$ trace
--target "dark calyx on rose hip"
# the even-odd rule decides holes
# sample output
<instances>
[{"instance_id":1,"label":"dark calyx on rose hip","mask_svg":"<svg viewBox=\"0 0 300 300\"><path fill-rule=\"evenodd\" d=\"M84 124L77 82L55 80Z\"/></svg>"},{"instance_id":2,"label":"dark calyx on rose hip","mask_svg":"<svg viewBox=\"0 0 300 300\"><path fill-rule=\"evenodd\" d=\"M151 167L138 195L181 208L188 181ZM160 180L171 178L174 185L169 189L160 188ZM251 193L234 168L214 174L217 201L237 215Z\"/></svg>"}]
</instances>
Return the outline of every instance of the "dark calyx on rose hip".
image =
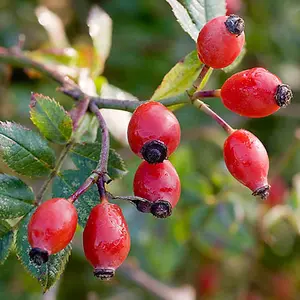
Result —
<instances>
[{"instance_id":1,"label":"dark calyx on rose hip","mask_svg":"<svg viewBox=\"0 0 300 300\"><path fill-rule=\"evenodd\" d=\"M245 43L244 24L243 19L235 15L228 16L220 16L213 19L206 23L200 31L197 40L197 48L198 56L202 63L210 67L217 69L224 68L230 65L239 55Z\"/></svg>"},{"instance_id":2,"label":"dark calyx on rose hip","mask_svg":"<svg viewBox=\"0 0 300 300\"><path fill-rule=\"evenodd\" d=\"M244 20L240 17L236 15L233 14L229 16L225 22L225 25L229 32L236 35L237 36L239 36L244 32L245 26Z\"/></svg>"},{"instance_id":3,"label":"dark calyx on rose hip","mask_svg":"<svg viewBox=\"0 0 300 300\"><path fill-rule=\"evenodd\" d=\"M127 257L130 249L130 235L126 221L119 206L108 202L107 199L103 199L101 203L97 205L92 209L86 224L83 234L83 245L85 256L94 268L94 275L101 280L108 280L114 276L116 270L124 261Z\"/></svg>"},{"instance_id":4,"label":"dark calyx on rose hip","mask_svg":"<svg viewBox=\"0 0 300 300\"><path fill-rule=\"evenodd\" d=\"M148 101L148 102L141 104L134 112L128 126L127 137L128 135L128 141L132 151L137 155L145 159L149 164L154 164L162 162L174 152L180 143L180 137L181 133L180 129L180 125L174 114L163 105L161 103L153 101Z\"/></svg>"},{"instance_id":5,"label":"dark calyx on rose hip","mask_svg":"<svg viewBox=\"0 0 300 300\"><path fill-rule=\"evenodd\" d=\"M285 84L281 84L279 85L278 85L276 90L275 97L277 103L279 107L284 107L288 106L291 102L293 96L292 91L289 85Z\"/></svg>"},{"instance_id":6,"label":"dark calyx on rose hip","mask_svg":"<svg viewBox=\"0 0 300 300\"><path fill-rule=\"evenodd\" d=\"M49 260L49 256L48 251L38 248L32 248L29 253L30 259L32 261L37 265L39 266L45 263Z\"/></svg>"},{"instance_id":7,"label":"dark calyx on rose hip","mask_svg":"<svg viewBox=\"0 0 300 300\"><path fill-rule=\"evenodd\" d=\"M156 217L159 218L165 218L171 215L172 213L172 208L171 204L167 201L163 200L158 200L154 202L151 202L153 203L139 201L136 205L137 210L143 213L150 213Z\"/></svg>"},{"instance_id":8,"label":"dark calyx on rose hip","mask_svg":"<svg viewBox=\"0 0 300 300\"><path fill-rule=\"evenodd\" d=\"M154 141L147 142L144 144L140 151L144 159L149 163L159 163L164 161L167 157L167 148L165 144L164 143L157 140L152 140Z\"/></svg>"},{"instance_id":9,"label":"dark calyx on rose hip","mask_svg":"<svg viewBox=\"0 0 300 300\"><path fill-rule=\"evenodd\" d=\"M229 171L235 178L252 191L254 196L259 196L263 199L268 198L270 186L267 179L269 167L269 160L267 152L265 148L258 138L248 131L242 129L240 130L236 130L225 140L223 152L225 163Z\"/></svg>"},{"instance_id":10,"label":"dark calyx on rose hip","mask_svg":"<svg viewBox=\"0 0 300 300\"><path fill-rule=\"evenodd\" d=\"M150 164L145 161L141 163L136 172L133 183L134 195L146 199L152 203L150 206L149 203L142 202L136 207L143 212L151 212L155 216L159 218L165 218L171 215L173 209L176 205L180 197L180 181L177 173L170 161L165 160L164 162L156 164Z\"/></svg>"},{"instance_id":11,"label":"dark calyx on rose hip","mask_svg":"<svg viewBox=\"0 0 300 300\"><path fill-rule=\"evenodd\" d=\"M49 258L49 255L54 254L64 249L71 241L75 233L77 225L77 218L78 220L77 212L73 204L66 199L62 198L53 198L41 204L36 210L32 216L28 225L28 241L32 248L29 254L30 258L35 264L40 265L47 262Z\"/></svg>"},{"instance_id":12,"label":"dark calyx on rose hip","mask_svg":"<svg viewBox=\"0 0 300 300\"><path fill-rule=\"evenodd\" d=\"M275 75L263 68L257 67L259 68L253 68L236 73L226 80L221 89L221 98L224 105L226 107L233 112L243 116L254 118L264 117L272 114L282 107L286 107L291 101L292 97L292 92L289 86L285 84L282 84L281 80Z\"/></svg>"}]
</instances>

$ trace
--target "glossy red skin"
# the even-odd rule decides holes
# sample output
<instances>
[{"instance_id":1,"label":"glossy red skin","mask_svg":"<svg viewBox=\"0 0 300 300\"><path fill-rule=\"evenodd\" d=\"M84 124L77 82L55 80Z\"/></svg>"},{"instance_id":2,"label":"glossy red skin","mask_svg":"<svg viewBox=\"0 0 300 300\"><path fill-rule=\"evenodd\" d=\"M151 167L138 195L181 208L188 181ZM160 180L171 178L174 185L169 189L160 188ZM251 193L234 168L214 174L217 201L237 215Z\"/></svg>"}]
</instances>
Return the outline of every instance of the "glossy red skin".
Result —
<instances>
[{"instance_id":1,"label":"glossy red skin","mask_svg":"<svg viewBox=\"0 0 300 300\"><path fill-rule=\"evenodd\" d=\"M244 31L241 35L237 36L229 32L225 25L225 21L227 20L228 16L220 16L213 19L206 23L199 33L197 41L197 49L199 58L202 62L211 67L217 69L226 67L230 65L237 57L240 53L244 45L245 41Z\"/></svg>"},{"instance_id":2,"label":"glossy red skin","mask_svg":"<svg viewBox=\"0 0 300 300\"><path fill-rule=\"evenodd\" d=\"M117 269L127 257L130 249L130 237L127 224L123 215L120 207L115 204L112 204L106 201L104 201L97 205L92 209L83 233L83 244L85 256L95 269L98 268L103 269L108 268Z\"/></svg>"},{"instance_id":3,"label":"glossy red skin","mask_svg":"<svg viewBox=\"0 0 300 300\"><path fill-rule=\"evenodd\" d=\"M241 0L226 0L226 15L235 14L241 9Z\"/></svg>"},{"instance_id":4,"label":"glossy red skin","mask_svg":"<svg viewBox=\"0 0 300 300\"><path fill-rule=\"evenodd\" d=\"M180 142L180 138L181 134L180 125L174 114L163 105L160 102L150 101L139 106L133 114L128 126L128 133L127 131L129 145L134 153L141 157L141 149L145 143L154 140L158 140L164 143L168 147L167 156L171 155L176 149Z\"/></svg>"},{"instance_id":5,"label":"glossy red skin","mask_svg":"<svg viewBox=\"0 0 300 300\"><path fill-rule=\"evenodd\" d=\"M164 200L169 202L174 209L180 197L181 189L180 180L176 171L170 161L165 160L164 162L156 164L150 164L145 161L141 163L136 172L134 179L133 185L134 195L141 197L154 202L157 200Z\"/></svg>"},{"instance_id":6,"label":"glossy red skin","mask_svg":"<svg viewBox=\"0 0 300 300\"><path fill-rule=\"evenodd\" d=\"M258 138L248 131L242 129L240 130L236 130L225 140L223 152L225 163L229 171L235 178L254 192L255 190L268 184L267 178L269 167L269 161L267 152L265 148Z\"/></svg>"},{"instance_id":7,"label":"glossy red skin","mask_svg":"<svg viewBox=\"0 0 300 300\"><path fill-rule=\"evenodd\" d=\"M277 205L281 205L285 203L288 193L288 188L286 184L282 178L278 176L277 175L270 183L271 187L270 188L270 192L268 198L263 202L266 204L270 207L273 207Z\"/></svg>"},{"instance_id":8,"label":"glossy red skin","mask_svg":"<svg viewBox=\"0 0 300 300\"><path fill-rule=\"evenodd\" d=\"M32 248L39 248L48 251L49 254L54 254L65 248L70 242L75 234L78 216L74 205L63 198L53 198L41 204L33 214L28 225L28 239Z\"/></svg>"},{"instance_id":9,"label":"glossy red skin","mask_svg":"<svg viewBox=\"0 0 300 300\"><path fill-rule=\"evenodd\" d=\"M277 111L281 107L276 103L275 96L277 87L283 82L276 76L263 68L253 68L235 74L226 80L221 90L221 98L226 108L240 115L253 118L258 118L267 116Z\"/></svg>"}]
</instances>

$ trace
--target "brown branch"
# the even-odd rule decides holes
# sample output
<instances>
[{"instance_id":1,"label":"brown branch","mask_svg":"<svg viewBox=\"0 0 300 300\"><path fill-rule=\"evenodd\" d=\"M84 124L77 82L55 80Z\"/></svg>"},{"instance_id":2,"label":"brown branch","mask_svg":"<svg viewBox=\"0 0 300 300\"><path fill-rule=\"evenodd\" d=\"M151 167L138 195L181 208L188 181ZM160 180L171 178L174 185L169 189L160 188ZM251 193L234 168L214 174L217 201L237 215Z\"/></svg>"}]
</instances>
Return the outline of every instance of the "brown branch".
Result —
<instances>
[{"instance_id":1,"label":"brown branch","mask_svg":"<svg viewBox=\"0 0 300 300\"><path fill-rule=\"evenodd\" d=\"M92 96L88 95L82 91L80 87L71 79L66 75L59 72L52 67L50 67L27 56L19 50L18 51L14 48L7 49L7 48L0 47L0 63L3 63L18 67L27 68L32 68L36 70L42 74L58 83L60 86L58 90L75 100L89 99L91 103L93 101L100 108L108 108L133 112L143 101L122 100L116 99L106 99L99 97ZM160 102L166 106L170 106L178 104L190 103L190 99L185 92L176 96L160 100Z\"/></svg>"}]
</instances>

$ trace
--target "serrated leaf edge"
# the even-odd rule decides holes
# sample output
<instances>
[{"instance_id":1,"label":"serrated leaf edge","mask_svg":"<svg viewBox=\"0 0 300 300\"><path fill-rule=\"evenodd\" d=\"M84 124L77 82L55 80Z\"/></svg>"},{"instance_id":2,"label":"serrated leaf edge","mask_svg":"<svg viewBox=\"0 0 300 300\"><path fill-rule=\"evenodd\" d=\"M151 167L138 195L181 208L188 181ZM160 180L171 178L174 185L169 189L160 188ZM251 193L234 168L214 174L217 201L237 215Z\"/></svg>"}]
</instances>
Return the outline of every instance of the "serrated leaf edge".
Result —
<instances>
[{"instance_id":1,"label":"serrated leaf edge","mask_svg":"<svg viewBox=\"0 0 300 300\"><path fill-rule=\"evenodd\" d=\"M15 241L16 235L14 229L13 231L13 227L10 226L10 224L3 220L0 221L3 222L3 221L7 223L10 227L10 229L5 235L10 232L11 232L13 236L12 237L12 241L7 252L6 256L1 260L0 261L0 265L3 265L14 248L15 246Z\"/></svg>"},{"instance_id":2,"label":"serrated leaf edge","mask_svg":"<svg viewBox=\"0 0 300 300\"><path fill-rule=\"evenodd\" d=\"M34 106L35 108L37 102L42 101L48 101L52 103L57 107L69 118L71 125L73 124L72 120L68 112L54 99L44 95L36 93L32 93L29 108L30 106L30 118L33 123L40 131L43 135L44 136L43 132L40 129L36 121L34 116L35 112L34 111ZM56 125L56 124L52 122L47 112L47 111L42 110L46 115L48 119L53 126L61 135L65 140L64 143L66 143L70 141L72 134L69 137L62 134L61 133L59 129ZM54 142L54 141L50 139L45 136L45 138L52 142ZM37 97L41 98L38 100L35 98Z\"/></svg>"}]
</instances>

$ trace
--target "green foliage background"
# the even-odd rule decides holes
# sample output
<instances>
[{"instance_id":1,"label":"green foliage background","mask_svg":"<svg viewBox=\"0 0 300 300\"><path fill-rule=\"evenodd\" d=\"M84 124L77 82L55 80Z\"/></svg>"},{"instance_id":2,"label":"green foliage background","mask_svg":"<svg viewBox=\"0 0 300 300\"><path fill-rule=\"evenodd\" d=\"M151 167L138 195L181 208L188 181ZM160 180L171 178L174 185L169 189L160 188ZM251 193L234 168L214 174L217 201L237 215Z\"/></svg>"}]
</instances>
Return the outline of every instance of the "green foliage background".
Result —
<instances>
[{"instance_id":1,"label":"green foliage background","mask_svg":"<svg viewBox=\"0 0 300 300\"><path fill-rule=\"evenodd\" d=\"M243 61L234 71L257 66L263 66L276 74L292 86L294 97L292 106L264 119L248 119L239 117L227 111L217 99L208 100L210 105L233 126L247 128L260 138L268 150L271 160L271 172L277 170L288 184L290 191L286 206L275 207L261 219L260 213L263 209L245 188L241 187L227 172L222 159L222 144L226 136L210 118L192 107L185 107L176 111L182 127L183 137L180 147L170 159L178 171L182 184L182 197L171 219L157 220L150 215L138 214L133 206L121 203L132 235L131 259L138 262L141 268L165 283L176 286L191 284L199 288L198 274L206 264L216 265L221 279L217 293L208 299L237 299L244 291L255 289L265 299L300 299L299 214L300 196L299 192L300 148L298 128L300 111L299 99L300 57L300 5L298 0L283 1L277 0L244 0L240 14L245 18L246 26L247 53ZM112 50L103 75L114 85L142 99L150 98L164 76L180 59L195 48L194 41L179 27L167 2L160 0L101 1L65 0L56 1L0 0L0 46L10 47L16 44L19 32L26 35L25 50L34 50L46 45L48 40L46 32L37 20L33 10L40 4L45 4L63 19L69 39L80 50L90 42L86 22L89 9L92 4L99 4L113 19L113 33ZM56 287L57 299L158 299L145 290L131 282L121 270L116 279L110 283L99 282L93 278L92 269L85 260L81 248L81 233L79 229L73 247L73 252L64 274ZM11 79L7 80L5 65L0 65L0 119L15 121L29 127L33 127L29 117L30 91L53 97L67 109L72 107L72 100L55 91L55 85L47 79L30 80L21 69L14 70ZM14 256L10 255L4 265L0 266L0 299L42 299L40 285L26 273ZM111 144L124 157L129 172L124 178L113 183L110 189L116 194L127 195L132 193L132 182L135 171L141 161L114 139ZM291 297L275 298L273 279L274 275L290 283ZM215 71L206 88L219 88L230 73ZM43 180L24 180L37 192ZM258 237L255 228L257 220L261 221L264 239ZM0 163L0 172L11 174L6 165Z\"/></svg>"}]
</instances>

